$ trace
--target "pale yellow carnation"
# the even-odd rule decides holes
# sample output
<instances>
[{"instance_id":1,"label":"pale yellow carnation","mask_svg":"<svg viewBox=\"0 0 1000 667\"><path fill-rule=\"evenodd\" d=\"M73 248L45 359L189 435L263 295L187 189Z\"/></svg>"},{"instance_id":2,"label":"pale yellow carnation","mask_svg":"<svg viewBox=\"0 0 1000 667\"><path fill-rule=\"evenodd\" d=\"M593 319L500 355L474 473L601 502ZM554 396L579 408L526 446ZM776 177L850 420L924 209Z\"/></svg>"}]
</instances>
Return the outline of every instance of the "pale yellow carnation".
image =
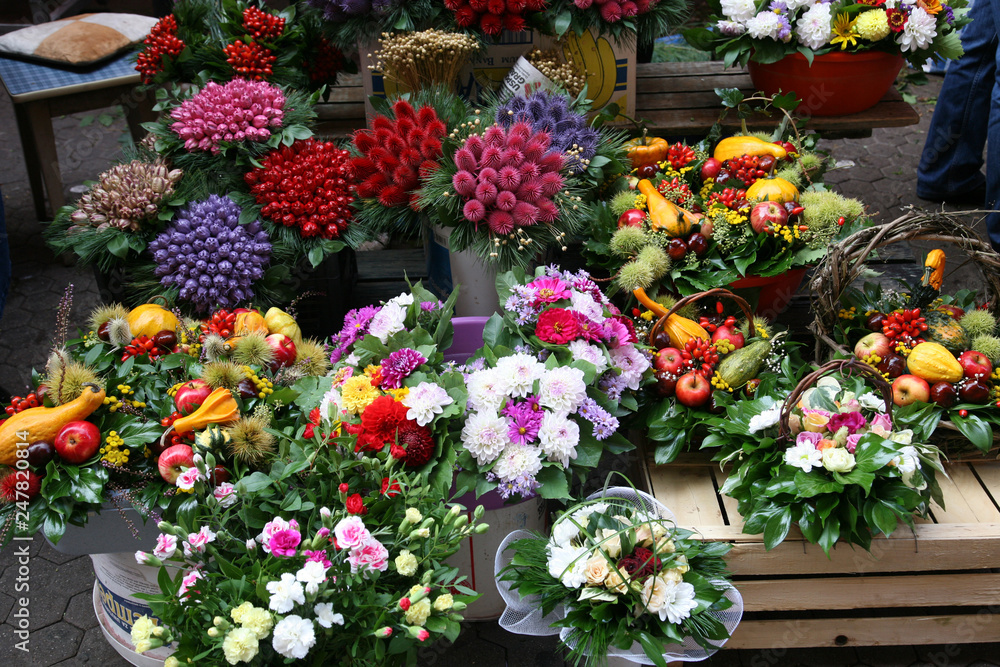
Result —
<instances>
[{"instance_id":1,"label":"pale yellow carnation","mask_svg":"<svg viewBox=\"0 0 1000 667\"><path fill-rule=\"evenodd\" d=\"M410 606L405 615L405 619L408 624L418 626L423 626L430 614L431 610L431 604L429 598L424 598Z\"/></svg>"},{"instance_id":2,"label":"pale yellow carnation","mask_svg":"<svg viewBox=\"0 0 1000 667\"><path fill-rule=\"evenodd\" d=\"M453 605L453 595L445 593L436 598L433 604L433 608L440 612L448 611Z\"/></svg>"},{"instance_id":3,"label":"pale yellow carnation","mask_svg":"<svg viewBox=\"0 0 1000 667\"><path fill-rule=\"evenodd\" d=\"M413 507L406 509L405 518L410 524L417 524L421 522L423 518L419 510Z\"/></svg>"},{"instance_id":4,"label":"pale yellow carnation","mask_svg":"<svg viewBox=\"0 0 1000 667\"><path fill-rule=\"evenodd\" d=\"M266 638L269 634L273 626L273 619L269 611L265 609L257 607L253 607L245 616L241 623L243 627L252 631L259 640Z\"/></svg>"},{"instance_id":5,"label":"pale yellow carnation","mask_svg":"<svg viewBox=\"0 0 1000 667\"><path fill-rule=\"evenodd\" d=\"M248 601L247 601L232 609L230 613L232 619L237 623L242 624L244 621L246 615L250 610L254 609L254 605Z\"/></svg>"},{"instance_id":6,"label":"pale yellow carnation","mask_svg":"<svg viewBox=\"0 0 1000 667\"><path fill-rule=\"evenodd\" d=\"M855 27L858 33L863 39L874 42L884 38L890 33L886 12L881 9L874 9L861 13L856 20Z\"/></svg>"},{"instance_id":7,"label":"pale yellow carnation","mask_svg":"<svg viewBox=\"0 0 1000 667\"><path fill-rule=\"evenodd\" d=\"M134 623L131 630L131 640L134 646L138 646L140 642L149 640L155 627L153 622L147 615L142 615Z\"/></svg>"},{"instance_id":8,"label":"pale yellow carnation","mask_svg":"<svg viewBox=\"0 0 1000 667\"><path fill-rule=\"evenodd\" d=\"M241 662L250 662L257 654L259 650L258 636L251 629L244 627L230 629L223 642L223 649L226 660L231 665L235 665Z\"/></svg>"},{"instance_id":9,"label":"pale yellow carnation","mask_svg":"<svg viewBox=\"0 0 1000 667\"><path fill-rule=\"evenodd\" d=\"M398 556L394 560L398 573L403 576L411 576L416 573L418 566L418 562L415 556L407 550L402 550Z\"/></svg>"},{"instance_id":10,"label":"pale yellow carnation","mask_svg":"<svg viewBox=\"0 0 1000 667\"><path fill-rule=\"evenodd\" d=\"M133 642L134 644L135 651L140 654L150 650L153 648L151 641L147 639L145 639L137 642Z\"/></svg>"}]
</instances>

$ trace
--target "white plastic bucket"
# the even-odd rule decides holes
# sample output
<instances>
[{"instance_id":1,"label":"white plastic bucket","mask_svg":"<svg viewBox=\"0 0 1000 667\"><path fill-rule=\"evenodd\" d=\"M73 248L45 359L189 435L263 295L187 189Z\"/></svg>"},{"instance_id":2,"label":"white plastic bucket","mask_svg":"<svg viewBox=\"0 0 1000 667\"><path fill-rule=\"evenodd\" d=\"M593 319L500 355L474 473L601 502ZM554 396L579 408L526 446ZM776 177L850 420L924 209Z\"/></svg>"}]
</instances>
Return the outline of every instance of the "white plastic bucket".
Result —
<instances>
[{"instance_id":1,"label":"white plastic bucket","mask_svg":"<svg viewBox=\"0 0 1000 667\"><path fill-rule=\"evenodd\" d=\"M122 658L131 664L140 667L162 667L166 658L174 651L170 648L162 647L143 654L136 653L131 643L130 633L124 633L119 626L109 620L101 600L100 583L95 581L93 596L93 603L96 617L102 632L106 640Z\"/></svg>"},{"instance_id":2,"label":"white plastic bucket","mask_svg":"<svg viewBox=\"0 0 1000 667\"><path fill-rule=\"evenodd\" d=\"M455 308L455 314L462 317L477 316L489 316L498 311L499 307L496 285L496 268L486 264L471 250L457 252L450 249L449 240L451 229L435 225L430 227L427 236L427 248L429 284L442 294L450 294L456 285L460 289Z\"/></svg>"},{"instance_id":3,"label":"white plastic bucket","mask_svg":"<svg viewBox=\"0 0 1000 667\"><path fill-rule=\"evenodd\" d=\"M151 594L160 594L157 582L158 568L136 564L134 553L111 553L91 555L96 577L96 593L104 613L110 624L116 627L126 637L130 637L132 625L140 616L145 615L157 621L146 601L134 597L136 593Z\"/></svg>"}]
</instances>

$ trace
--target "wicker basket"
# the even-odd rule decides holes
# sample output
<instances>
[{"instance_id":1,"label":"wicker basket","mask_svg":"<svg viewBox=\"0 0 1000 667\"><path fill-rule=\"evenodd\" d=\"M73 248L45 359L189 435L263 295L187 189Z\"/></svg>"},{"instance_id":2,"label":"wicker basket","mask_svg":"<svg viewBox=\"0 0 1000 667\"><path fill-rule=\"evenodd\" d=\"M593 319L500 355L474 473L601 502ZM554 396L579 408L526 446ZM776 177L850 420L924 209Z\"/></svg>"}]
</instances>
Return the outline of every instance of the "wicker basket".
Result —
<instances>
[{"instance_id":1,"label":"wicker basket","mask_svg":"<svg viewBox=\"0 0 1000 667\"><path fill-rule=\"evenodd\" d=\"M987 306L996 313L1000 304L1000 255L986 242L980 239L968 224L969 215L985 213L979 211L955 213L944 212L930 213L911 211L887 224L862 229L833 246L815 271L809 286L815 319L809 327L816 337L816 357L818 361L837 353L848 355L851 351L836 342L834 335L842 294L866 270L866 263L874 251L899 242L921 240L953 245L962 251L982 274ZM983 454L969 443L952 422L941 420L932 442L953 459L981 458ZM990 455L1000 452L1000 433L995 433Z\"/></svg>"}]
</instances>

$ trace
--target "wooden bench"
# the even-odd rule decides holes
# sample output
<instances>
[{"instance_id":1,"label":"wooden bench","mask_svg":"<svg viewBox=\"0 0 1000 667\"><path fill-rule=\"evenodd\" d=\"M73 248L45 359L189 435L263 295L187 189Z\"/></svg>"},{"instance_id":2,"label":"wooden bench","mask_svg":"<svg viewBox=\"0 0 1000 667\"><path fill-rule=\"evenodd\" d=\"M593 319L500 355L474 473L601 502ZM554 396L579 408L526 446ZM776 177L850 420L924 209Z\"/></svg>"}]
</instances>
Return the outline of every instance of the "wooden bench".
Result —
<instances>
[{"instance_id":1,"label":"wooden bench","mask_svg":"<svg viewBox=\"0 0 1000 667\"><path fill-rule=\"evenodd\" d=\"M744 535L734 499L718 494L727 474L701 454L690 454L667 466L655 466L648 457L643 480L652 494L675 513L679 525L699 532L705 540L730 542L733 547L726 560L745 602L745 616L726 648L753 649L1000 642L1000 563L1000 462L947 464L949 478L940 478L946 509L934 504L930 519L918 519L914 531L903 525L887 539L883 535L873 540L871 553L845 545L836 546L828 559L819 546L806 542L794 526L785 541L771 551L765 551L761 535Z\"/></svg>"},{"instance_id":2,"label":"wooden bench","mask_svg":"<svg viewBox=\"0 0 1000 667\"><path fill-rule=\"evenodd\" d=\"M719 88L737 88L748 94L754 91L746 70L724 68L722 62L694 62L690 63L660 63L638 64L637 71L636 119L645 119L651 132L672 137L695 137L705 135L718 118L723 106L714 89ZM898 91L893 87L875 107L860 113L844 116L810 118L806 126L831 138L870 136L872 128L908 126L919 123L919 116L912 106L903 101ZM343 75L340 84L332 89L329 103L318 106L321 136L341 137L365 125L364 94L359 75ZM775 117L757 116L747 120L748 128L773 128L776 122ZM741 126L736 114L730 112L722 124L731 130Z\"/></svg>"}]
</instances>

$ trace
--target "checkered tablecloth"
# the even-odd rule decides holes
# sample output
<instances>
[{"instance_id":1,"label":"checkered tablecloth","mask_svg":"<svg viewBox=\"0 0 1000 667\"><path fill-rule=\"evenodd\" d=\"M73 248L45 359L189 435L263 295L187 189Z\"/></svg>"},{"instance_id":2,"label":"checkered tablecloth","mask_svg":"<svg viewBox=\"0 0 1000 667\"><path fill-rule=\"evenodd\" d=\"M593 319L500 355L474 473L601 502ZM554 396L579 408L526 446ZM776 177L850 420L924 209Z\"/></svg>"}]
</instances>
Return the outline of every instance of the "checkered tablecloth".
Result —
<instances>
[{"instance_id":1,"label":"checkered tablecloth","mask_svg":"<svg viewBox=\"0 0 1000 667\"><path fill-rule=\"evenodd\" d=\"M129 83L128 79L134 79L133 83L138 83L139 78L134 66L131 53L127 53L119 57L96 67L84 69L71 69L48 66L0 56L0 77L4 86L16 103L19 97L31 94L33 98L39 98L56 96L59 89L71 87L86 86L90 83L92 88L100 88L100 82L118 80L114 83Z\"/></svg>"}]
</instances>

